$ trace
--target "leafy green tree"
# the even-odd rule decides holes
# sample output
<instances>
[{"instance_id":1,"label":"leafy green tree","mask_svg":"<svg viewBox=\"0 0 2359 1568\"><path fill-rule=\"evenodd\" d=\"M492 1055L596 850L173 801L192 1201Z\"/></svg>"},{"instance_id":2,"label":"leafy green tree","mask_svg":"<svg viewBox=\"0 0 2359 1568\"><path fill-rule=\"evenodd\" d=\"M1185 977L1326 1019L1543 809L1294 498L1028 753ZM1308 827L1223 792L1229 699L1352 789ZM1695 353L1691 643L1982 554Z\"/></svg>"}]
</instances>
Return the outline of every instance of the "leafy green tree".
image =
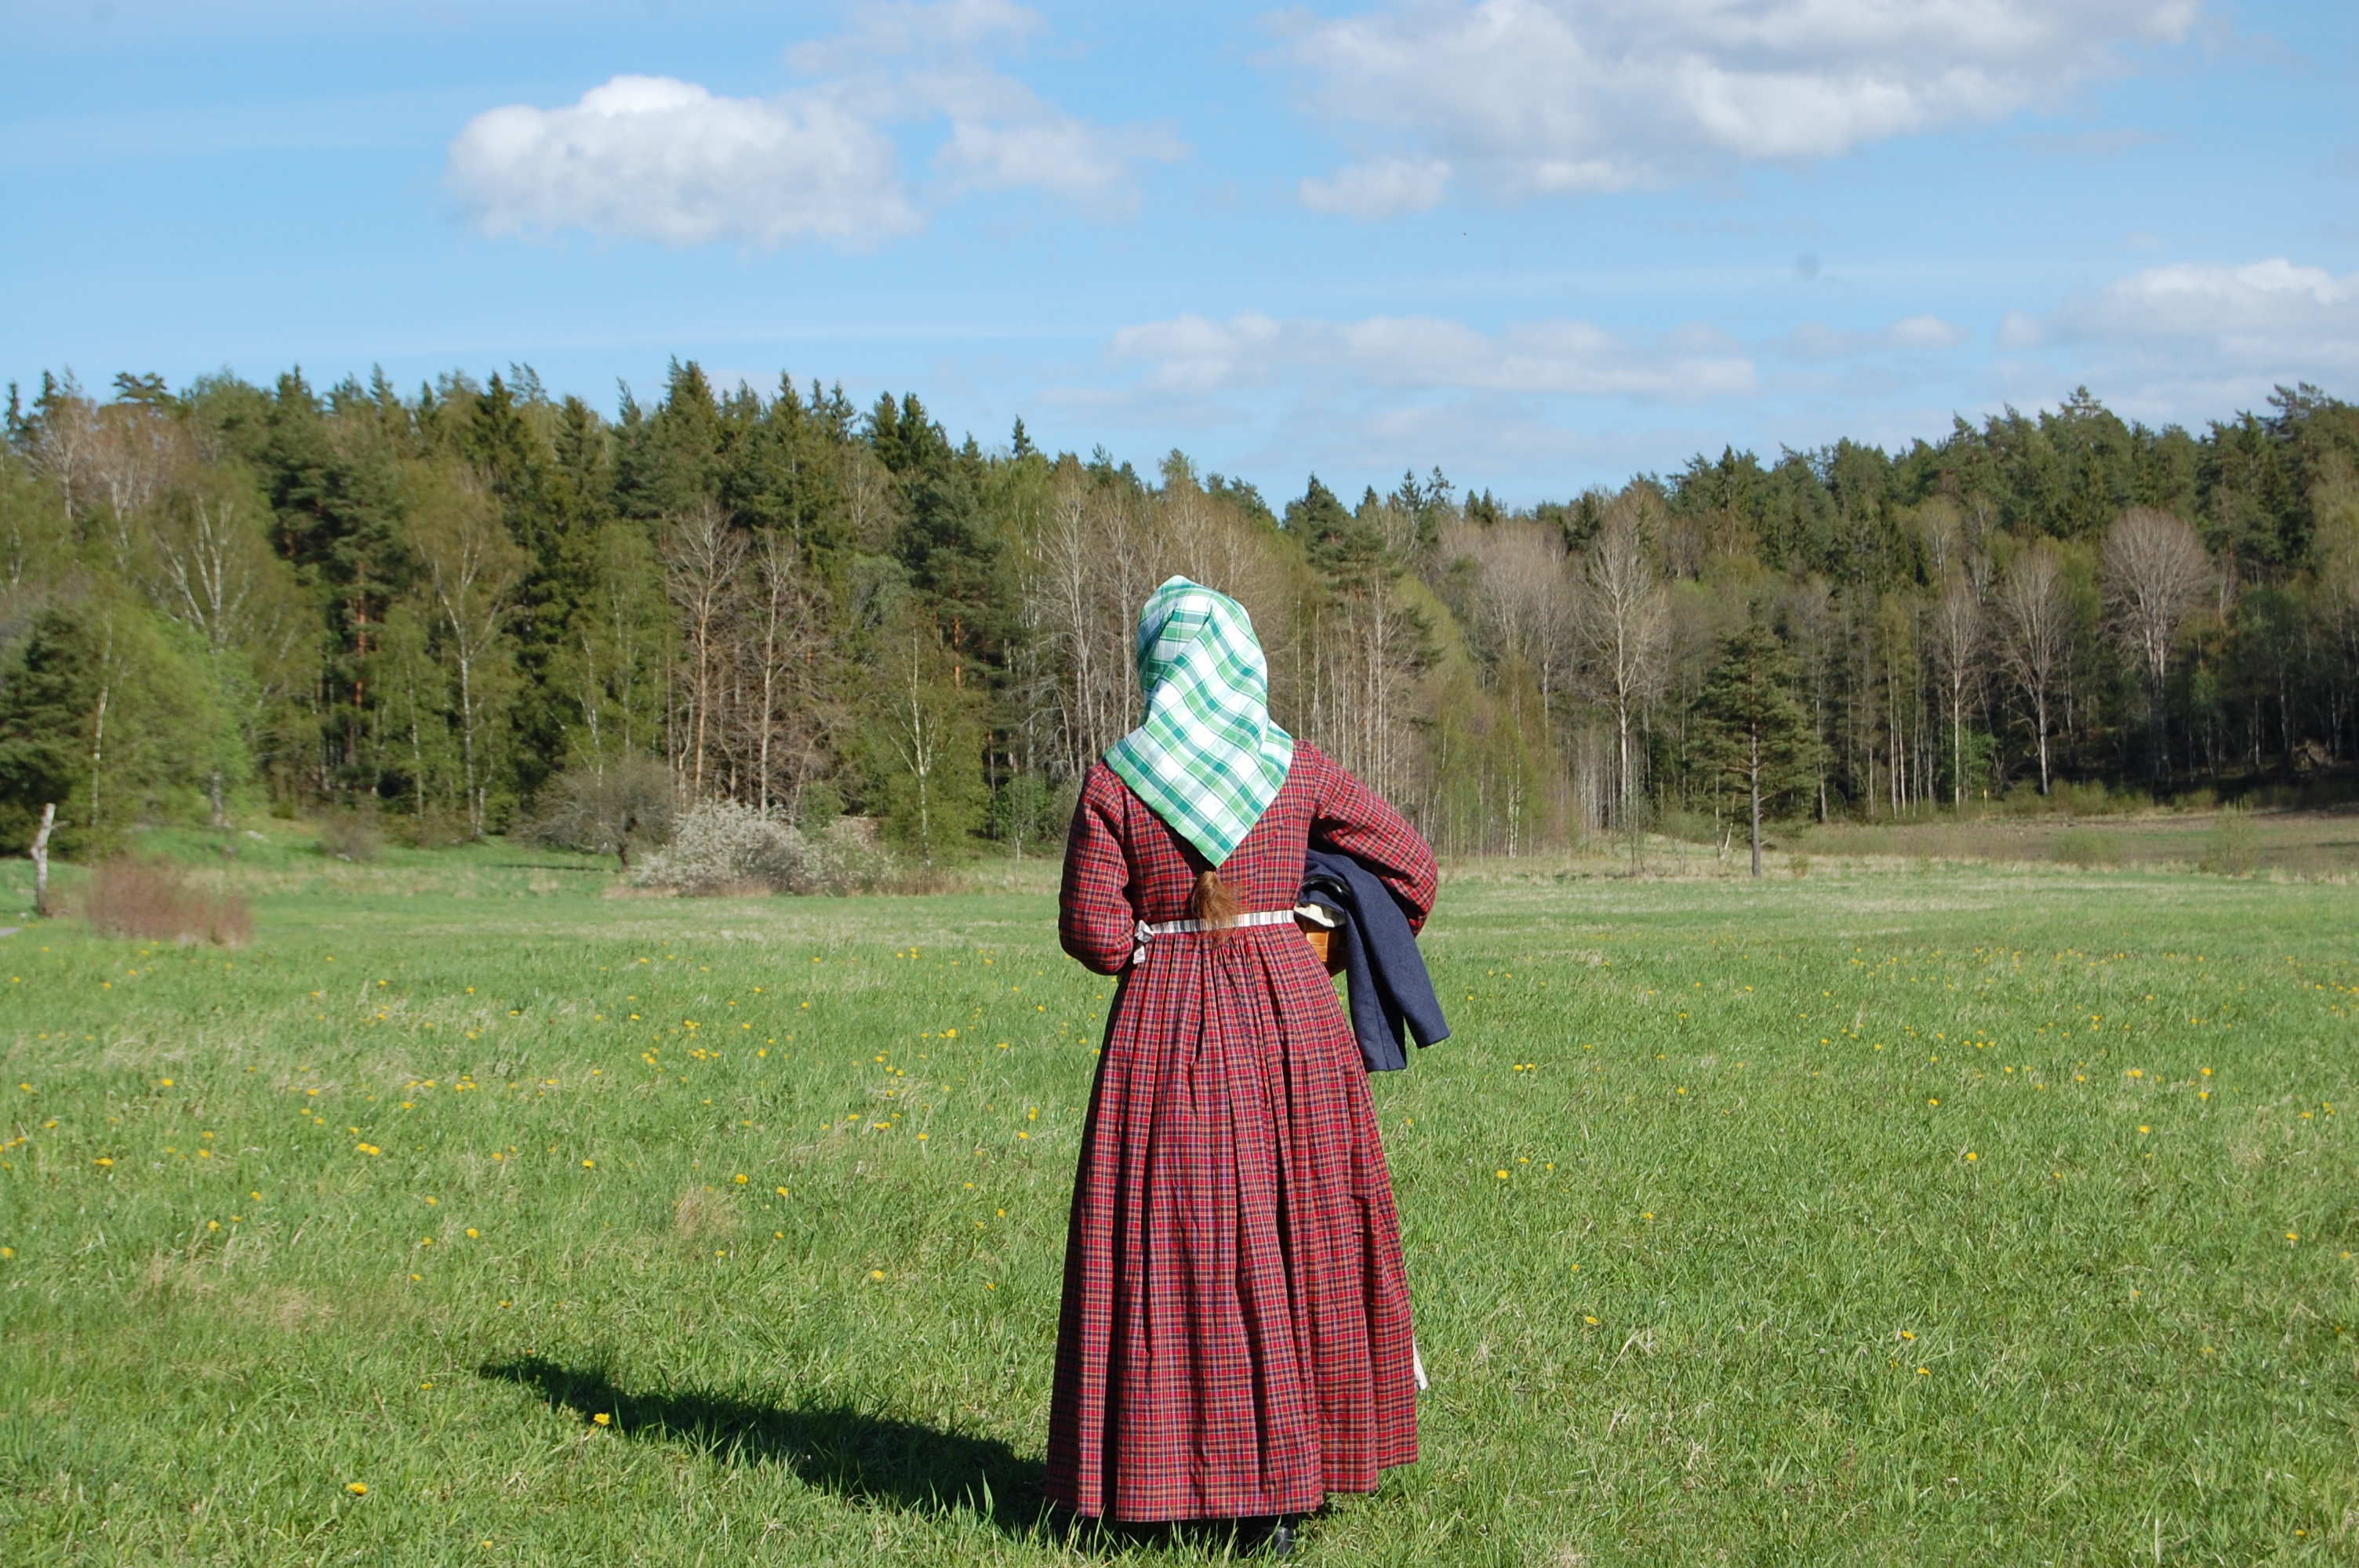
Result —
<instances>
[{"instance_id":1,"label":"leafy green tree","mask_svg":"<svg viewBox=\"0 0 2359 1568\"><path fill-rule=\"evenodd\" d=\"M375 694L369 713L378 794L406 802L419 825L442 813L456 818L463 809L462 786L448 720L451 699L448 674L432 652L434 628L429 606L419 599L403 599L390 606L364 669L369 689Z\"/></svg>"},{"instance_id":2,"label":"leafy green tree","mask_svg":"<svg viewBox=\"0 0 2359 1568\"><path fill-rule=\"evenodd\" d=\"M157 506L140 541L134 569L159 612L188 629L202 649L214 701L235 719L242 742L242 760L258 761L280 749L299 719L294 708L316 665L320 632L293 568L270 549L266 509L240 466L223 464L191 473ZM217 766L207 781L211 825L226 826L230 773Z\"/></svg>"},{"instance_id":3,"label":"leafy green tree","mask_svg":"<svg viewBox=\"0 0 2359 1568\"><path fill-rule=\"evenodd\" d=\"M234 719L220 700L201 646L193 635L117 590L42 611L0 684L0 839L17 849L27 843L45 803L58 806L60 849L77 855L109 849L136 821L190 819L216 773L235 785L248 768Z\"/></svg>"},{"instance_id":4,"label":"leafy green tree","mask_svg":"<svg viewBox=\"0 0 2359 1568\"><path fill-rule=\"evenodd\" d=\"M876 672L869 712L870 772L888 840L914 855L928 868L964 853L973 834L982 827L991 799L981 771L981 730L976 697L951 679L951 656L920 629L908 628L894 637L890 661Z\"/></svg>"},{"instance_id":5,"label":"leafy green tree","mask_svg":"<svg viewBox=\"0 0 2359 1568\"><path fill-rule=\"evenodd\" d=\"M2248 712L2273 719L2282 768L2289 777L2296 770L2300 731L2299 698L2310 685L2310 661L2315 626L2306 602L2293 589L2264 584L2246 590L2236 607L2234 622L2235 685ZM2267 722L2256 723L2251 746L2256 757L2262 752Z\"/></svg>"},{"instance_id":6,"label":"leafy green tree","mask_svg":"<svg viewBox=\"0 0 2359 1568\"><path fill-rule=\"evenodd\" d=\"M1807 712L1794 694L1796 676L1788 652L1767 625L1755 620L1724 639L1698 705L1705 728L1707 752L1717 773L1745 791L1750 809L1752 876L1762 876L1762 826L1765 808L1775 809L1812 784L1815 739Z\"/></svg>"},{"instance_id":7,"label":"leafy green tree","mask_svg":"<svg viewBox=\"0 0 2359 1568\"><path fill-rule=\"evenodd\" d=\"M12 453L0 453L0 595L11 597L38 589L61 574L72 560L74 537L61 502L53 487L42 483L22 459Z\"/></svg>"},{"instance_id":8,"label":"leafy green tree","mask_svg":"<svg viewBox=\"0 0 2359 1568\"><path fill-rule=\"evenodd\" d=\"M445 465L420 465L414 470L407 542L419 563L420 596L433 621L435 652L446 669L452 708L451 724L460 752L467 824L471 836L481 838L489 828L491 795L500 769L516 672L511 627L516 592L531 559L510 535L488 494L468 471Z\"/></svg>"},{"instance_id":9,"label":"leafy green tree","mask_svg":"<svg viewBox=\"0 0 2359 1568\"><path fill-rule=\"evenodd\" d=\"M553 652L548 668L547 691L562 730L565 766L593 771L637 753L658 754L663 751L664 678L673 633L662 586L662 568L646 534L635 522L603 524L589 539L581 571L590 587L571 608L561 645Z\"/></svg>"}]
</instances>

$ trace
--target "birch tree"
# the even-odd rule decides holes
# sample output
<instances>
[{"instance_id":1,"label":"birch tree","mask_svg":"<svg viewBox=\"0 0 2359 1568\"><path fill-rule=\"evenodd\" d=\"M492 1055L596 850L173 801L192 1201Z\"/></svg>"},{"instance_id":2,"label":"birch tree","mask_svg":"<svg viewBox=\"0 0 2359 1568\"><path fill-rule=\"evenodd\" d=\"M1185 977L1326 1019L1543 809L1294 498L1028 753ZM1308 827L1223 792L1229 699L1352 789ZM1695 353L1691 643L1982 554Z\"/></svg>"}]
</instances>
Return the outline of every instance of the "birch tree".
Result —
<instances>
[{"instance_id":1,"label":"birch tree","mask_svg":"<svg viewBox=\"0 0 2359 1568\"><path fill-rule=\"evenodd\" d=\"M271 550L263 509L242 483L215 473L179 490L158 506L137 557L142 578L155 604L194 633L204 649L217 697L238 719L247 756L261 757L273 714L292 697L318 639L291 568ZM226 825L227 767L217 758L208 774L211 827Z\"/></svg>"},{"instance_id":2,"label":"birch tree","mask_svg":"<svg viewBox=\"0 0 2359 1568\"><path fill-rule=\"evenodd\" d=\"M982 805L979 743L969 696L942 675L948 655L924 631L912 628L896 637L893 665L875 691L883 755L878 760L888 832L929 869L963 844L979 823Z\"/></svg>"},{"instance_id":3,"label":"birch tree","mask_svg":"<svg viewBox=\"0 0 2359 1568\"><path fill-rule=\"evenodd\" d=\"M1926 643L1941 680L1942 694L1949 717L1954 809L1962 810L1966 795L1966 773L1964 761L1965 706L1984 644L1984 613L1962 564L1953 562L1928 619Z\"/></svg>"},{"instance_id":4,"label":"birch tree","mask_svg":"<svg viewBox=\"0 0 2359 1568\"><path fill-rule=\"evenodd\" d=\"M599 528L592 545L593 587L569 618L563 652L551 665L579 719L569 726L570 762L598 776L630 755L660 753L665 731L663 680L669 630L665 575L644 530L634 523L610 523Z\"/></svg>"},{"instance_id":5,"label":"birch tree","mask_svg":"<svg viewBox=\"0 0 2359 1568\"><path fill-rule=\"evenodd\" d=\"M705 798L710 749L719 735L730 618L737 598L739 571L745 557L746 542L710 502L702 502L674 520L665 533L662 550L666 589L679 617L687 679L687 711L675 747L674 766L683 774L690 801Z\"/></svg>"},{"instance_id":6,"label":"birch tree","mask_svg":"<svg viewBox=\"0 0 2359 1568\"><path fill-rule=\"evenodd\" d=\"M792 540L773 531L764 533L752 549L753 578L746 653L752 664L748 712L756 809L766 816L772 806L774 769L802 722L812 716L809 691L799 687L795 672L806 665L815 609L812 592ZM802 772L798 746L798 796Z\"/></svg>"},{"instance_id":7,"label":"birch tree","mask_svg":"<svg viewBox=\"0 0 2359 1568\"><path fill-rule=\"evenodd\" d=\"M2017 553L1997 581L1993 594L1999 654L2004 670L2023 698L2033 732L2041 795L2051 791L2051 708L2056 686L2071 653L2071 622L2067 591L2055 547L2045 540Z\"/></svg>"},{"instance_id":8,"label":"birch tree","mask_svg":"<svg viewBox=\"0 0 2359 1568\"><path fill-rule=\"evenodd\" d=\"M2144 680L2148 704L2151 778L2158 785L2169 777L2166 701L2168 671L2178 631L2212 581L2211 558L2189 524L2172 514L2136 507L2121 514L2106 535L2102 560L2104 591L2115 638Z\"/></svg>"},{"instance_id":9,"label":"birch tree","mask_svg":"<svg viewBox=\"0 0 2359 1568\"><path fill-rule=\"evenodd\" d=\"M421 569L424 591L437 623L437 643L450 674L469 836L480 838L487 830L489 788L495 771L514 663L512 640L506 635L516 592L530 559L514 541L490 496L471 474L447 468L426 470L416 477L406 539Z\"/></svg>"},{"instance_id":10,"label":"birch tree","mask_svg":"<svg viewBox=\"0 0 2359 1568\"><path fill-rule=\"evenodd\" d=\"M1617 782L1613 820L1621 827L1640 796L1635 771L1636 731L1643 707L1661 687L1669 644L1669 600L1636 509L1616 503L1582 559L1577 627L1592 683L1614 719L1616 743Z\"/></svg>"}]
</instances>

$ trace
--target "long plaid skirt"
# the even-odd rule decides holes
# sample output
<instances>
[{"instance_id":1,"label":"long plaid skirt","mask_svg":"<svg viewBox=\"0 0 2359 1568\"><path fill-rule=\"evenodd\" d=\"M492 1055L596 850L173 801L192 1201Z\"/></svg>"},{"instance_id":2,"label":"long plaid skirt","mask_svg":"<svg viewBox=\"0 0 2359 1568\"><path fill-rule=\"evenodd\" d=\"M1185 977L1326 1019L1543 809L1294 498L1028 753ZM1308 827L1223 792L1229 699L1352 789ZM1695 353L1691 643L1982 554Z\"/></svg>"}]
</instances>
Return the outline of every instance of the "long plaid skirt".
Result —
<instances>
[{"instance_id":1,"label":"long plaid skirt","mask_svg":"<svg viewBox=\"0 0 2359 1568\"><path fill-rule=\"evenodd\" d=\"M1394 1202L1360 1054L1328 979L1292 925L1235 930L1220 944L1195 935L1157 938L1126 975L1111 1014L1079 1162L1072 1207L1048 1452L1047 1494L1082 1515L1140 1521L1267 1516L1311 1511L1327 1493L1372 1491L1381 1469L1417 1458L1410 1307Z\"/></svg>"}]
</instances>

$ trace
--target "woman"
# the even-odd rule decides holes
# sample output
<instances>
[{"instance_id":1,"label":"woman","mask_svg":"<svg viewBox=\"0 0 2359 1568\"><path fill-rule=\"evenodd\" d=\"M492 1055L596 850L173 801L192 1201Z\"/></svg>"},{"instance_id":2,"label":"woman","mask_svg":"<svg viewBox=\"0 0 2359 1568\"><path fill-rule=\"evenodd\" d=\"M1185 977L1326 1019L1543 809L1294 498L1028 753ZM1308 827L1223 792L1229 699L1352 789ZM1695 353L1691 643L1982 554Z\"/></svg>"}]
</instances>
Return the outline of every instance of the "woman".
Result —
<instances>
[{"instance_id":1,"label":"woman","mask_svg":"<svg viewBox=\"0 0 2359 1568\"><path fill-rule=\"evenodd\" d=\"M1310 844L1351 854L1379 876L1420 925L1437 892L1433 853L1397 812L1312 746L1296 741L1268 718L1266 661L1245 611L1227 597L1175 576L1153 594L1139 617L1136 654L1147 717L1087 774L1068 841L1060 923L1064 949L1095 973L1120 974L1079 1162L1071 1214L1048 1454L1047 1494L1082 1516L1118 1520L1279 1519L1275 1547L1291 1545L1283 1519L1318 1508L1327 1493L1373 1491L1380 1469L1416 1459L1414 1347L1397 1221L1360 1053L1329 980L1291 917Z\"/></svg>"}]
</instances>

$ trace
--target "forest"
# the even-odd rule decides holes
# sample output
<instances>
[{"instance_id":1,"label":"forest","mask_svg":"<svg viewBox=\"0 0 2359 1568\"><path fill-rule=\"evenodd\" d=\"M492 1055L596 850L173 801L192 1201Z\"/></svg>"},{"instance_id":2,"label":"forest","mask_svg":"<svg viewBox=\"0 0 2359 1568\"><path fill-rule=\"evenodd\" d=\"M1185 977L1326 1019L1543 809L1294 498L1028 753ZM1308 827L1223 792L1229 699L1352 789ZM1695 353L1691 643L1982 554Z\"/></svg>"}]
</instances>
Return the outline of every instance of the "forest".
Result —
<instances>
[{"instance_id":1,"label":"forest","mask_svg":"<svg viewBox=\"0 0 2359 1568\"><path fill-rule=\"evenodd\" d=\"M55 373L9 393L0 491L0 849L23 849L49 806L62 853L103 856L143 824L228 824L245 815L364 819L419 844L522 832L626 857L681 807L723 800L813 834L857 822L908 865L1053 849L1085 767L1138 717L1130 621L1151 587L1177 571L1241 600L1269 649L1276 716L1398 803L1446 854L1527 855L1656 830L1721 830L1747 817L1878 820L2082 801L2332 787L2359 745L2359 408L2303 384L2197 431L2125 421L2083 391L2052 410L1999 415L1895 453L1849 440L1768 457L1731 449L1562 500L1513 507L1406 459L1398 485L1348 500L1314 477L1279 503L1174 451L1153 466L1037 449L1019 420L1003 444L953 438L913 394L859 408L837 387L716 388L695 363L675 363L655 404L624 394L612 418L520 367L399 391L381 374L335 384L119 374L104 395Z\"/></svg>"}]
</instances>

